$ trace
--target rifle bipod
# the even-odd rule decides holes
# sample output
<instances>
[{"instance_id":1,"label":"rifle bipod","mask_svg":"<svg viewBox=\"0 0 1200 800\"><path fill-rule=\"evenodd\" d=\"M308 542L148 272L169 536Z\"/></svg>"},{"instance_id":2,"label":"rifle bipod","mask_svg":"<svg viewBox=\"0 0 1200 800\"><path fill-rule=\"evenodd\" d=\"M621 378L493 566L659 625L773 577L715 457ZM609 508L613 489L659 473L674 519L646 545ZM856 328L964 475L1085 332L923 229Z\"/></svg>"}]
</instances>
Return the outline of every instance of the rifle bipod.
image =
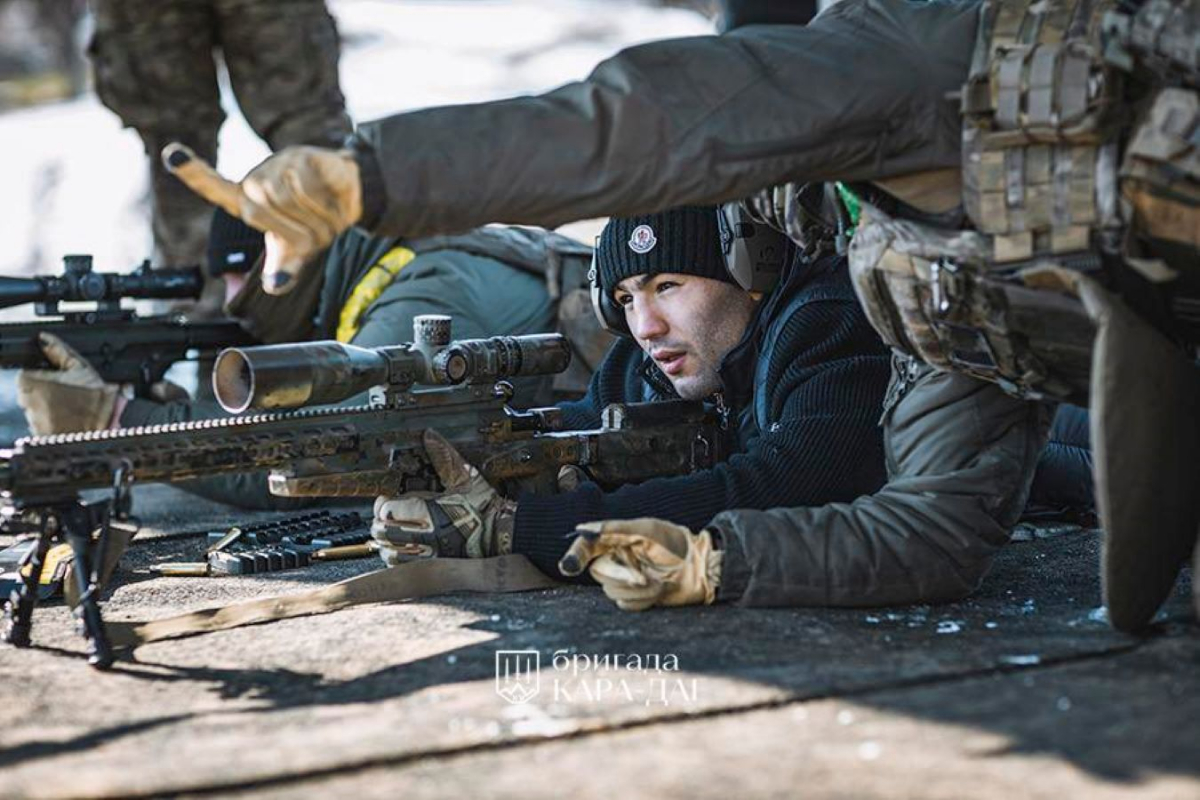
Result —
<instances>
[{"instance_id":1,"label":"rifle bipod","mask_svg":"<svg viewBox=\"0 0 1200 800\"><path fill-rule=\"evenodd\" d=\"M127 518L130 505L128 486L123 469L119 469L111 498L88 502L78 498L41 505L10 503L1 510L4 528L13 533L36 533L38 538L21 585L13 591L5 606L2 640L17 647L29 647L32 641L33 613L38 601L38 589L47 554L54 543L66 541L73 553L72 575L64 577L64 584L73 578L78 590L78 601L74 611L81 632L88 644L88 663L98 669L107 669L113 663L114 655L106 633L99 605L112 520ZM97 530L99 534L93 547L92 532Z\"/></svg>"}]
</instances>

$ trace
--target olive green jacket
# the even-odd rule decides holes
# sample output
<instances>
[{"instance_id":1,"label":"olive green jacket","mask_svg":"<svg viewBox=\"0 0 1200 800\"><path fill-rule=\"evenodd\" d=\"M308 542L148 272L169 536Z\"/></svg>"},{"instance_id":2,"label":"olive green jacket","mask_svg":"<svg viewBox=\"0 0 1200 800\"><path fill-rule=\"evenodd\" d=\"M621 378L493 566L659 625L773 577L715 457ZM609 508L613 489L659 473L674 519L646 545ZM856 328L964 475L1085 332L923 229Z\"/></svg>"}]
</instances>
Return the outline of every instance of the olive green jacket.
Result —
<instances>
[{"instance_id":1,"label":"olive green jacket","mask_svg":"<svg viewBox=\"0 0 1200 800\"><path fill-rule=\"evenodd\" d=\"M524 223L553 227L572 220L739 199L767 186L790 180L873 180L959 166L961 129L958 94L968 74L979 8L976 2L888 0L843 0L806 25L750 25L725 35L658 41L628 49L599 65L588 78L543 95L475 105L434 108L401 114L360 126L355 142L364 178L364 226L389 235L421 236L465 230L489 222Z\"/></svg>"}]
</instances>

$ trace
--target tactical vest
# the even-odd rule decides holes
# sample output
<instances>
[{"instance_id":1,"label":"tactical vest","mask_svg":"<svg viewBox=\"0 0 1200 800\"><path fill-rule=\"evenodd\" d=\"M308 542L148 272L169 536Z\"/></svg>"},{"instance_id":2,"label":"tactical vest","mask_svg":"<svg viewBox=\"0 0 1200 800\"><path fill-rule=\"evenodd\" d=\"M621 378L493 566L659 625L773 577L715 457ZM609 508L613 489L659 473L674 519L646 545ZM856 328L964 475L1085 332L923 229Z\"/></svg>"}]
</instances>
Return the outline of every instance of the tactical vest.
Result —
<instances>
[{"instance_id":1,"label":"tactical vest","mask_svg":"<svg viewBox=\"0 0 1200 800\"><path fill-rule=\"evenodd\" d=\"M893 219L868 203L849 252L855 287L871 322L890 345L943 369L963 372L998 383L1017 396L1086 402L1094 328L1073 291L1074 274L1105 275L1115 262L1153 284L1172 288L1176 314L1185 316L1200 308L1188 305L1200 278L1200 115L1196 112L1200 0L1150 0L1131 15L1116 12L1114 0L990 0L982 5L972 65L962 93L963 125L962 176L963 206L972 229L942 229L908 220Z\"/></svg>"}]
</instances>

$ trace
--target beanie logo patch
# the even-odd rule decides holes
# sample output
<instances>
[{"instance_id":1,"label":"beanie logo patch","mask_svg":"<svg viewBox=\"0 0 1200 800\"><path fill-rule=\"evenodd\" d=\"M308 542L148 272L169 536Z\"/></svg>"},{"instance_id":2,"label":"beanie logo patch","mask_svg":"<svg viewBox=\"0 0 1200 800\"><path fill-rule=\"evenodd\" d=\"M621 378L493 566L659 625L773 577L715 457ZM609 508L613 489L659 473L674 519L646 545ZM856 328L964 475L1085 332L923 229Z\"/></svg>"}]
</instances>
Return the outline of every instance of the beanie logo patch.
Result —
<instances>
[{"instance_id":1,"label":"beanie logo patch","mask_svg":"<svg viewBox=\"0 0 1200 800\"><path fill-rule=\"evenodd\" d=\"M638 254L644 254L649 252L654 248L657 243L657 239L653 230L649 225L643 224L638 226L632 231L628 244L629 248L634 252Z\"/></svg>"}]
</instances>

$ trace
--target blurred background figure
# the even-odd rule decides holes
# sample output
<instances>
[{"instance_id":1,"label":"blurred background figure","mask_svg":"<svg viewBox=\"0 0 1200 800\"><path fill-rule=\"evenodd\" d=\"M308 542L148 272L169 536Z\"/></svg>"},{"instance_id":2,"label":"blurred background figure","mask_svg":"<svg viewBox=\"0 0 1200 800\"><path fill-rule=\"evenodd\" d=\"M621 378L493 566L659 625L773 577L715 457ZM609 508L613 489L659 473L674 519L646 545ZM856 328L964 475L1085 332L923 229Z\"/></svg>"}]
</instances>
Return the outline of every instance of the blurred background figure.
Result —
<instances>
[{"instance_id":1,"label":"blurred background figure","mask_svg":"<svg viewBox=\"0 0 1200 800\"><path fill-rule=\"evenodd\" d=\"M91 0L95 29L88 52L92 62L96 92L104 104L139 134L148 155L156 267L186 266L203 263L212 208L163 170L158 155L165 143L179 140L215 160L219 129L225 118L220 101L217 59L223 59L239 107L254 132L274 150L297 144L338 146L352 129L338 77L339 40L335 23L322 0ZM198 316L219 312L223 292L220 280L212 281L194 314Z\"/></svg>"},{"instance_id":2,"label":"blurred background figure","mask_svg":"<svg viewBox=\"0 0 1200 800\"><path fill-rule=\"evenodd\" d=\"M87 87L86 63L81 46L83 20L86 14L86 0L0 0L0 110L75 97L83 93Z\"/></svg>"},{"instance_id":3,"label":"blurred background figure","mask_svg":"<svg viewBox=\"0 0 1200 800\"><path fill-rule=\"evenodd\" d=\"M231 58L228 26L213 34L207 22L182 42L156 19L137 14L138 27L105 35L97 0L0 0L0 170L5 190L0 196L0 275L22 276L58 273L64 253L90 253L104 271L127 271L154 254L151 214L154 205L142 136L147 131L121 127L125 119L106 108L90 87L91 69L85 51L94 28L100 28L96 57L109 58L107 39L117 51L135 30L152 30L154 40L134 47L116 66L144 78L149 56L134 56L148 49L163 64L181 47L192 53L200 40L220 43L200 48L197 68L211 80L214 69L225 116L219 135L220 168L229 175L241 176L271 152L260 132L262 108L222 63ZM337 78L351 119L372 119L406 109L489 100L525 93L538 93L584 76L600 61L623 48L653 39L714 33L715 2L663 0L326 0L325 6L336 21L339 62ZM224 5L263 10L260 29L287 21L283 36L298 26L307 0L271 4L244 1ZM310 43L296 59L297 36L280 44L272 39L264 56L316 71L315 52ZM562 232L590 243L603 220L575 223ZM188 70L156 66L174 86L187 78ZM189 118L194 131L215 126L219 112L209 109L203 126ZM33 312L29 309L3 309L0 319L23 319ZM286 142L288 124L265 134ZM189 8L209 8L216 0L193 0ZM147 5L164 9L178 0L162 0ZM166 102L153 95L153 108L166 109ZM204 263L195 251L186 261Z\"/></svg>"}]
</instances>

